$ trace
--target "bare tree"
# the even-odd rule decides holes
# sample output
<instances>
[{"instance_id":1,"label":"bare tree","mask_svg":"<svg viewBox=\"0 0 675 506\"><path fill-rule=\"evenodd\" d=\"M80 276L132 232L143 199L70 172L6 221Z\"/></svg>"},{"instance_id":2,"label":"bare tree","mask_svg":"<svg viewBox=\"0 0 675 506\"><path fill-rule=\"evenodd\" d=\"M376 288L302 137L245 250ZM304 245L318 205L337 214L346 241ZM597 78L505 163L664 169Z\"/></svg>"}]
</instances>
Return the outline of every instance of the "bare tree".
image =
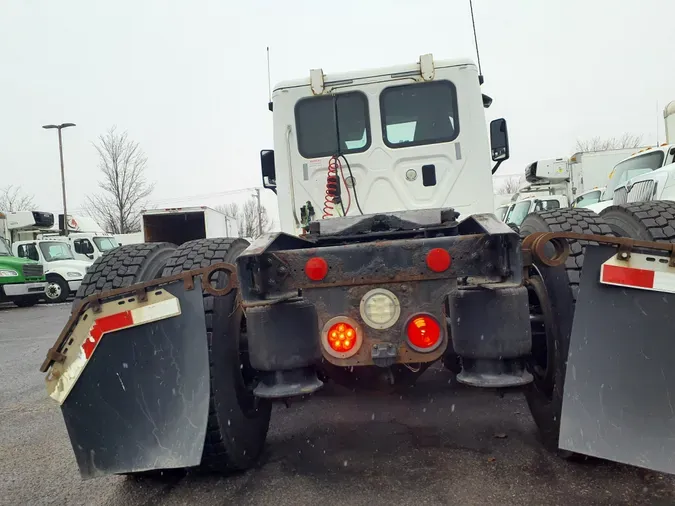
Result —
<instances>
[{"instance_id":1,"label":"bare tree","mask_svg":"<svg viewBox=\"0 0 675 506\"><path fill-rule=\"evenodd\" d=\"M99 136L98 141L94 146L99 156L99 166L102 176L99 186L103 192L86 198L86 208L89 213L106 232L117 234L131 233L140 231L140 220L139 211L144 202L154 189L154 184L147 182L144 175L147 162L147 158L137 142L129 139L127 132L119 133L114 125L104 134Z\"/></svg>"},{"instance_id":2,"label":"bare tree","mask_svg":"<svg viewBox=\"0 0 675 506\"><path fill-rule=\"evenodd\" d=\"M520 176L513 176L503 180L500 185L495 188L495 193L499 195L506 195L516 193L521 185L522 179Z\"/></svg>"},{"instance_id":3,"label":"bare tree","mask_svg":"<svg viewBox=\"0 0 675 506\"><path fill-rule=\"evenodd\" d=\"M215 207L217 208L215 209L224 214L224 215L237 221L240 213L239 205L235 202L231 203Z\"/></svg>"},{"instance_id":4,"label":"bare tree","mask_svg":"<svg viewBox=\"0 0 675 506\"><path fill-rule=\"evenodd\" d=\"M629 133L624 133L623 136L606 138L595 137L587 140L577 140L576 147L576 152L593 152L610 150L614 149L631 148L637 148L643 145L643 136Z\"/></svg>"},{"instance_id":5,"label":"bare tree","mask_svg":"<svg viewBox=\"0 0 675 506\"><path fill-rule=\"evenodd\" d=\"M33 197L24 193L19 186L10 185L0 189L0 211L10 212L31 210L35 208Z\"/></svg>"},{"instance_id":6,"label":"bare tree","mask_svg":"<svg viewBox=\"0 0 675 506\"><path fill-rule=\"evenodd\" d=\"M230 203L225 205L217 206L216 210L235 220L237 224L239 237L256 238L259 236L258 209L257 199L253 198L244 203L241 207L236 203ZM260 209L260 221L263 234L269 232L273 229L274 223L267 210L263 205Z\"/></svg>"}]
</instances>

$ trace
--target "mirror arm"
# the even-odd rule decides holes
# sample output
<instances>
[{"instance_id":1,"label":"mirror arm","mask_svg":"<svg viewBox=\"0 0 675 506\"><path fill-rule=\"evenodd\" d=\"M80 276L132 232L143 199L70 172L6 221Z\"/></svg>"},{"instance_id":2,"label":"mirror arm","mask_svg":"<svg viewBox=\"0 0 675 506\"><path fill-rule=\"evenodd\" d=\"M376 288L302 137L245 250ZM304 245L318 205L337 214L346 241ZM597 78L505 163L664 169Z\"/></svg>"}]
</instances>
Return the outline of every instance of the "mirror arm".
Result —
<instances>
[{"instance_id":1,"label":"mirror arm","mask_svg":"<svg viewBox=\"0 0 675 506\"><path fill-rule=\"evenodd\" d=\"M492 174L496 174L495 173L498 169L504 160L499 160L492 169Z\"/></svg>"}]
</instances>

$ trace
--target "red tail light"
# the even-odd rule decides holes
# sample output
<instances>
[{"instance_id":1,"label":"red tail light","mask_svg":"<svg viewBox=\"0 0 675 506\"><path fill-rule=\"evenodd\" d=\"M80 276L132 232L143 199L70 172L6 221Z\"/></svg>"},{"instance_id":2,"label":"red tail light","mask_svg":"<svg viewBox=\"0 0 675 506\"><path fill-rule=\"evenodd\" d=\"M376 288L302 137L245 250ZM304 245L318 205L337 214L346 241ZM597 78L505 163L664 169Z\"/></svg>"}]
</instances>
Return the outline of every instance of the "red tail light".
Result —
<instances>
[{"instance_id":1,"label":"red tail light","mask_svg":"<svg viewBox=\"0 0 675 506\"><path fill-rule=\"evenodd\" d=\"M323 280L326 276L328 272L328 265L325 259L321 257L313 257L308 260L305 265L305 272L308 278L313 281L319 281Z\"/></svg>"},{"instance_id":2,"label":"red tail light","mask_svg":"<svg viewBox=\"0 0 675 506\"><path fill-rule=\"evenodd\" d=\"M356 344L356 330L352 326L345 322L340 322L333 325L329 328L327 338L329 346L335 351L341 353L350 352Z\"/></svg>"},{"instance_id":3,"label":"red tail light","mask_svg":"<svg viewBox=\"0 0 675 506\"><path fill-rule=\"evenodd\" d=\"M433 271L438 273L443 272L450 268L451 262L451 257L448 251L444 249L440 248L434 248L427 253L426 259L426 263L429 269Z\"/></svg>"},{"instance_id":4,"label":"red tail light","mask_svg":"<svg viewBox=\"0 0 675 506\"><path fill-rule=\"evenodd\" d=\"M442 335L440 326L436 319L428 315L421 314L413 317L407 324L406 330L408 341L412 348L418 351L425 352L432 351L440 344Z\"/></svg>"},{"instance_id":5,"label":"red tail light","mask_svg":"<svg viewBox=\"0 0 675 506\"><path fill-rule=\"evenodd\" d=\"M362 344L362 337L360 328L357 322L350 318L345 316L340 316L330 319L324 326L322 332L322 343L325 350L328 354L334 357L344 359L354 356L359 350Z\"/></svg>"}]
</instances>

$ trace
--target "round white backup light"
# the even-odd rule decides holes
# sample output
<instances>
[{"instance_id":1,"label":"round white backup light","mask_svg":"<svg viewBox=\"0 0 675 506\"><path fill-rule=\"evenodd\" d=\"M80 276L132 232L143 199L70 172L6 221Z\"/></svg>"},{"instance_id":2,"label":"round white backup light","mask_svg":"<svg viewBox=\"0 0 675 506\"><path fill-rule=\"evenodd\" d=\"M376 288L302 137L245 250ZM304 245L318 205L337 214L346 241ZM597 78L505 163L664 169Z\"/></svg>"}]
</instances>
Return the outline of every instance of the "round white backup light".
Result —
<instances>
[{"instance_id":1,"label":"round white backup light","mask_svg":"<svg viewBox=\"0 0 675 506\"><path fill-rule=\"evenodd\" d=\"M360 314L365 323L372 328L377 329L387 329L394 325L399 319L401 310L399 301L395 294L388 290L380 288L376 288L366 293L363 297L360 304Z\"/></svg>"}]
</instances>

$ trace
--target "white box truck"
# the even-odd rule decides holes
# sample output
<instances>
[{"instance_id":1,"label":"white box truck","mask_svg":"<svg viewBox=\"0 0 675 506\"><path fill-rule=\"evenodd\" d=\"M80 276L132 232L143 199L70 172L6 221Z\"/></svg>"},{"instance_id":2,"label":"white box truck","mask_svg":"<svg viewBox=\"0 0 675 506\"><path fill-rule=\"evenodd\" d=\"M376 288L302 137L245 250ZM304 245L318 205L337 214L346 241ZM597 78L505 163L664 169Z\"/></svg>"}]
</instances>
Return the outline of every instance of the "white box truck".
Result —
<instances>
[{"instance_id":1,"label":"white box truck","mask_svg":"<svg viewBox=\"0 0 675 506\"><path fill-rule=\"evenodd\" d=\"M230 237L237 236L237 228L235 220L216 210L203 206L197 207L186 207L143 210L141 214L142 231L144 242L168 242L179 245L192 240L198 239L220 237Z\"/></svg>"},{"instance_id":2,"label":"white box truck","mask_svg":"<svg viewBox=\"0 0 675 506\"><path fill-rule=\"evenodd\" d=\"M606 186L610 174L615 165L619 162L634 153L640 148L623 148L610 150L593 152L581 152L573 154L569 159L572 188L572 193L577 196L590 190Z\"/></svg>"},{"instance_id":3,"label":"white box truck","mask_svg":"<svg viewBox=\"0 0 675 506\"><path fill-rule=\"evenodd\" d=\"M603 151L574 153L571 157L536 161L526 167L526 180L531 184L522 189L520 193L530 193L544 189L550 194L563 195L568 199L572 206L593 191L602 191L606 185L614 166L637 151L637 148L622 148Z\"/></svg>"}]
</instances>

